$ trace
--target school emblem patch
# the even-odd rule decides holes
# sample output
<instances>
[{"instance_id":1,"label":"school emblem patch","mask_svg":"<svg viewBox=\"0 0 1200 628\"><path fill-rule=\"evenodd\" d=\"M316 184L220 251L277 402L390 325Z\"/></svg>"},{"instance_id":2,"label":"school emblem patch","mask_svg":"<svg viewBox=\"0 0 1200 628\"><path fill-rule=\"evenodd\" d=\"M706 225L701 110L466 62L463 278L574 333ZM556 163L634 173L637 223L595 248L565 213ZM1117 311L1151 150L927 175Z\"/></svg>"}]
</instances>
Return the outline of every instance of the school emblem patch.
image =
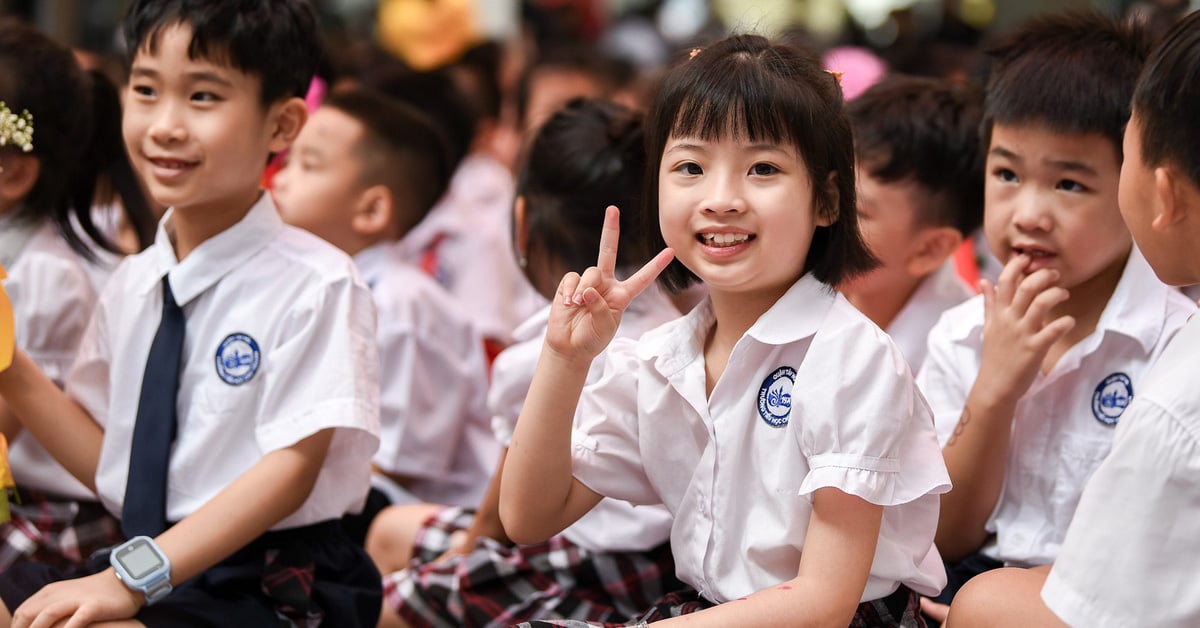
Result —
<instances>
[{"instance_id":1,"label":"school emblem patch","mask_svg":"<svg viewBox=\"0 0 1200 628\"><path fill-rule=\"evenodd\" d=\"M1111 374L1102 380L1095 390L1092 401L1092 408L1095 418L1106 425L1116 425L1120 417L1133 398L1133 390L1131 379L1125 374L1120 372Z\"/></svg>"},{"instance_id":2,"label":"school emblem patch","mask_svg":"<svg viewBox=\"0 0 1200 628\"><path fill-rule=\"evenodd\" d=\"M255 340L247 334L241 333L233 333L228 336L220 343L215 356L217 374L227 384L237 386L249 381L256 373L260 364L260 350Z\"/></svg>"},{"instance_id":3,"label":"school emblem patch","mask_svg":"<svg viewBox=\"0 0 1200 628\"><path fill-rule=\"evenodd\" d=\"M774 372L763 381L758 396L757 407L761 418L769 425L773 427L782 427L787 425L791 409L791 396L796 376L796 372L792 367L778 367Z\"/></svg>"}]
</instances>

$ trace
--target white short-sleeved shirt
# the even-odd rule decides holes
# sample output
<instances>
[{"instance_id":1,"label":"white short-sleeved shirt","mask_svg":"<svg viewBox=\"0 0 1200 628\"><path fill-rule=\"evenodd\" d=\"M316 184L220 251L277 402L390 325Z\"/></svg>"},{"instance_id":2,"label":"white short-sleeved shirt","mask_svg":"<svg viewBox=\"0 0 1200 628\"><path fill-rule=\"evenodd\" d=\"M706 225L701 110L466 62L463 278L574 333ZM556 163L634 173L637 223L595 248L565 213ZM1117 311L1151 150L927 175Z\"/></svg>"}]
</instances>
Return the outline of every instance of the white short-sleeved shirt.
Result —
<instances>
[{"instance_id":1,"label":"white short-sleeved shirt","mask_svg":"<svg viewBox=\"0 0 1200 628\"><path fill-rule=\"evenodd\" d=\"M1109 451L1115 427L1130 399L1140 392L1145 373L1196 306L1178 292L1159 281L1142 256L1135 248L1094 332L1067 351L1048 374L1040 373L1017 404L1002 493L985 527L997 537L982 549L984 554L1008 564L1024 566L1047 564L1055 559L1085 483ZM930 333L929 352L917 381L934 412L939 439L943 446L953 433L980 368L982 343L983 305L981 295L947 312Z\"/></svg>"},{"instance_id":2,"label":"white short-sleeved shirt","mask_svg":"<svg viewBox=\"0 0 1200 628\"><path fill-rule=\"evenodd\" d=\"M908 362L913 373L917 373L926 355L928 334L943 313L971 297L972 293L958 276L953 260L949 260L936 271L923 279L885 331L890 335Z\"/></svg>"},{"instance_id":3,"label":"white short-sleeved shirt","mask_svg":"<svg viewBox=\"0 0 1200 628\"><path fill-rule=\"evenodd\" d=\"M73 361L96 302L97 295L90 278L87 262L66 243L53 224L48 221L33 225L12 225L10 217L0 224L0 230L30 230L11 246L21 250L0 250L0 260L6 264L8 276L5 286L13 305L17 343L50 379L62 385ZM26 431L22 430L10 445L8 458L17 485L65 498L94 501L96 496L69 473Z\"/></svg>"},{"instance_id":4,"label":"white short-sleeved shirt","mask_svg":"<svg viewBox=\"0 0 1200 628\"><path fill-rule=\"evenodd\" d=\"M488 367L482 337L459 307L434 280L403 261L393 243L382 243L361 252L353 258L373 294L377 311L377 333L381 363L381 440L373 463L385 473L414 478L406 490L421 502L474 507L482 498L499 459L500 448L492 436L485 402L488 386Z\"/></svg>"},{"instance_id":5,"label":"white short-sleeved shirt","mask_svg":"<svg viewBox=\"0 0 1200 628\"><path fill-rule=\"evenodd\" d=\"M336 429L316 483L306 501L272 529L285 529L332 519L360 510L369 487L370 461L378 446L379 362L375 339L375 316L370 294L347 256L318 238L282 223L268 194L264 194L240 222L205 241L178 263L170 241L172 211L163 216L154 244L141 254L127 258L116 270L100 300L67 383L67 392L81 403L105 429L96 480L98 494L108 510L120 517L126 486L131 444L141 383L151 342L161 319L161 278L166 274L187 321L177 402L178 430L169 461L167 519L180 520L197 510L269 453L287 447L323 429Z\"/></svg>"},{"instance_id":6,"label":"white short-sleeved shirt","mask_svg":"<svg viewBox=\"0 0 1200 628\"><path fill-rule=\"evenodd\" d=\"M1200 551L1200 443L1200 392L1194 375L1200 368L1200 317L1195 317L1177 334L1149 372L1117 428L1111 450L1087 484L1056 561L1041 593L1045 602L1063 621L1076 626L1112 627L1135 626L1200 627L1200 574L1194 565Z\"/></svg>"},{"instance_id":7,"label":"white short-sleeved shirt","mask_svg":"<svg viewBox=\"0 0 1200 628\"><path fill-rule=\"evenodd\" d=\"M644 335L639 342L619 338L610 346L602 379L585 389L580 404L573 455L575 477L598 493L639 503L663 503L674 516L671 543L679 577L712 602L723 603L796 577L812 509L811 494L819 488L833 487L884 507L882 527L862 601L886 597L902 583L923 594L936 594L945 583L945 573L933 540L939 509L938 494L949 490L949 480L934 434L930 413L914 384L908 366L891 340L843 297L806 274L757 321L733 347L725 372L707 396L703 346L716 320L707 299L682 318Z\"/></svg>"},{"instance_id":8,"label":"white short-sleeved shirt","mask_svg":"<svg viewBox=\"0 0 1200 628\"><path fill-rule=\"evenodd\" d=\"M503 167L483 156L468 156L456 171L446 194L421 222L403 237L398 245L405 262L420 268L430 268L436 280L447 290L484 336L508 344L517 326L547 303L528 283L516 261L512 241L511 215L514 191L511 175L495 171Z\"/></svg>"},{"instance_id":9,"label":"white short-sleeved shirt","mask_svg":"<svg viewBox=\"0 0 1200 628\"><path fill-rule=\"evenodd\" d=\"M662 505L646 505L636 506L621 500L603 499L588 513L562 532L563 536L580 547L599 552L646 551L668 541L671 527L671 515ZM496 437L507 446L511 443L512 434L531 383L536 365L540 355L551 308L546 307L520 326L515 333L516 342L497 357L493 367L493 381L488 397ZM636 298L625 312L615 337L635 339L647 331L679 317L679 312L658 286L652 286ZM599 379L603 368L603 356L594 361L588 376L589 384Z\"/></svg>"},{"instance_id":10,"label":"white short-sleeved shirt","mask_svg":"<svg viewBox=\"0 0 1200 628\"><path fill-rule=\"evenodd\" d=\"M1200 572L1196 568L1196 556L1200 555L1200 419L1200 391L1195 377L1200 368L1200 317L1193 317L1179 332L1144 378L1144 383L1116 429L1112 450L1087 484L1059 554L1041 593L1048 606L1069 625L1096 627L1153 626L1200 627Z\"/></svg>"}]
</instances>

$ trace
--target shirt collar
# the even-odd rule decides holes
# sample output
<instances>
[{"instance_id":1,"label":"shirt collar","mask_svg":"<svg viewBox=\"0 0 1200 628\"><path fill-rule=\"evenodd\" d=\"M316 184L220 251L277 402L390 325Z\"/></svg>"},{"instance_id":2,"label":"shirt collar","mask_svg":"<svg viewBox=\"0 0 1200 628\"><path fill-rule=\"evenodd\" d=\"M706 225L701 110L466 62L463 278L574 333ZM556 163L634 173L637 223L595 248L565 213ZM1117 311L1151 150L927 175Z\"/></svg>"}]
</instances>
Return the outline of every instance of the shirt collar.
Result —
<instances>
[{"instance_id":1,"label":"shirt collar","mask_svg":"<svg viewBox=\"0 0 1200 628\"><path fill-rule=\"evenodd\" d=\"M151 256L153 272L144 276L140 291L143 295L155 289L163 275L169 275L172 292L178 305L183 306L202 293L231 271L239 267L265 247L285 227L269 194L264 192L242 219L230 227L199 244L181 263L177 260L171 239L173 232L173 209L169 209L160 220Z\"/></svg>"},{"instance_id":2,"label":"shirt collar","mask_svg":"<svg viewBox=\"0 0 1200 628\"><path fill-rule=\"evenodd\" d=\"M747 330L743 338L750 337L762 343L772 345L784 345L815 335L838 294L833 289L817 280L809 273L799 280ZM654 359L663 374L670 374L695 360L703 349L705 338L715 321L710 298L706 297L702 302L677 321L649 332L643 337L638 350L639 357L647 360Z\"/></svg>"},{"instance_id":3,"label":"shirt collar","mask_svg":"<svg viewBox=\"0 0 1200 628\"><path fill-rule=\"evenodd\" d=\"M391 265L397 263L394 258L395 254L394 243L390 242L380 242L361 251L353 256L354 263L367 285L372 289L379 283Z\"/></svg>"},{"instance_id":4,"label":"shirt collar","mask_svg":"<svg viewBox=\"0 0 1200 628\"><path fill-rule=\"evenodd\" d=\"M1097 324L1097 330L1125 335L1138 341L1146 352L1151 352L1162 334L1165 323L1166 305L1172 288L1159 280L1138 248L1134 246L1118 283Z\"/></svg>"}]
</instances>

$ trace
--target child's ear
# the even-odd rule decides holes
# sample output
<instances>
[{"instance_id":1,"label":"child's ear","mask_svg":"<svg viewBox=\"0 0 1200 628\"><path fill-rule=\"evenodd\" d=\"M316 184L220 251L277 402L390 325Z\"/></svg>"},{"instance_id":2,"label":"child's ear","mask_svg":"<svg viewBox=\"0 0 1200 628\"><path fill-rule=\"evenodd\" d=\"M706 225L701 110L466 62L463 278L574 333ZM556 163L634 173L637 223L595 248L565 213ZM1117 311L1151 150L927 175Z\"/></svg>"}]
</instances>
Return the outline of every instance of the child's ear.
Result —
<instances>
[{"instance_id":1,"label":"child's ear","mask_svg":"<svg viewBox=\"0 0 1200 628\"><path fill-rule=\"evenodd\" d=\"M1171 167L1161 166L1154 169L1156 202L1151 224L1156 230L1163 231L1189 218L1193 220L1200 219L1200 190L1185 177Z\"/></svg>"},{"instance_id":2,"label":"child's ear","mask_svg":"<svg viewBox=\"0 0 1200 628\"><path fill-rule=\"evenodd\" d=\"M392 225L395 212L395 203L390 190L383 184L372 186L363 191L353 209L351 220L351 228L358 235L368 237L374 237L383 233Z\"/></svg>"},{"instance_id":3,"label":"child's ear","mask_svg":"<svg viewBox=\"0 0 1200 628\"><path fill-rule=\"evenodd\" d=\"M36 156L22 154L6 155L0 162L0 205L7 207L14 205L26 197L35 185L40 175L40 161Z\"/></svg>"},{"instance_id":4,"label":"child's ear","mask_svg":"<svg viewBox=\"0 0 1200 628\"><path fill-rule=\"evenodd\" d=\"M308 110L304 100L296 96L273 106L272 111L268 118L271 133L270 137L269 152L278 153L288 148L298 135L308 118Z\"/></svg>"},{"instance_id":5,"label":"child's ear","mask_svg":"<svg viewBox=\"0 0 1200 628\"><path fill-rule=\"evenodd\" d=\"M963 240L962 234L955 228L947 226L921 228L916 235L917 242L905 263L905 270L911 277L923 277L935 271L943 265L959 247Z\"/></svg>"}]
</instances>

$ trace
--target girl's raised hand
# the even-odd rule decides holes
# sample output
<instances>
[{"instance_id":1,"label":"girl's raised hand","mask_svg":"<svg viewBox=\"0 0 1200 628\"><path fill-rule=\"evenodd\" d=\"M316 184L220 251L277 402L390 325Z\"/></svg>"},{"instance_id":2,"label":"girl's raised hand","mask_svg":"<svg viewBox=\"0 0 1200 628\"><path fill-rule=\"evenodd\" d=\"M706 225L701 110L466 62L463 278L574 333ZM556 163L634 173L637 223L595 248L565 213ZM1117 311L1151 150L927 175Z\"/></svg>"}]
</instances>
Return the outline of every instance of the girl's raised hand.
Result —
<instances>
[{"instance_id":1,"label":"girl's raised hand","mask_svg":"<svg viewBox=\"0 0 1200 628\"><path fill-rule=\"evenodd\" d=\"M617 279L615 273L619 235L619 210L614 206L609 206L606 211L596 266L588 268L583 274L569 273L562 280L553 301L546 338L547 347L568 359L581 359L589 362L607 346L615 334L622 314L632 300L648 288L673 259L673 250L665 249L624 282Z\"/></svg>"}]
</instances>

